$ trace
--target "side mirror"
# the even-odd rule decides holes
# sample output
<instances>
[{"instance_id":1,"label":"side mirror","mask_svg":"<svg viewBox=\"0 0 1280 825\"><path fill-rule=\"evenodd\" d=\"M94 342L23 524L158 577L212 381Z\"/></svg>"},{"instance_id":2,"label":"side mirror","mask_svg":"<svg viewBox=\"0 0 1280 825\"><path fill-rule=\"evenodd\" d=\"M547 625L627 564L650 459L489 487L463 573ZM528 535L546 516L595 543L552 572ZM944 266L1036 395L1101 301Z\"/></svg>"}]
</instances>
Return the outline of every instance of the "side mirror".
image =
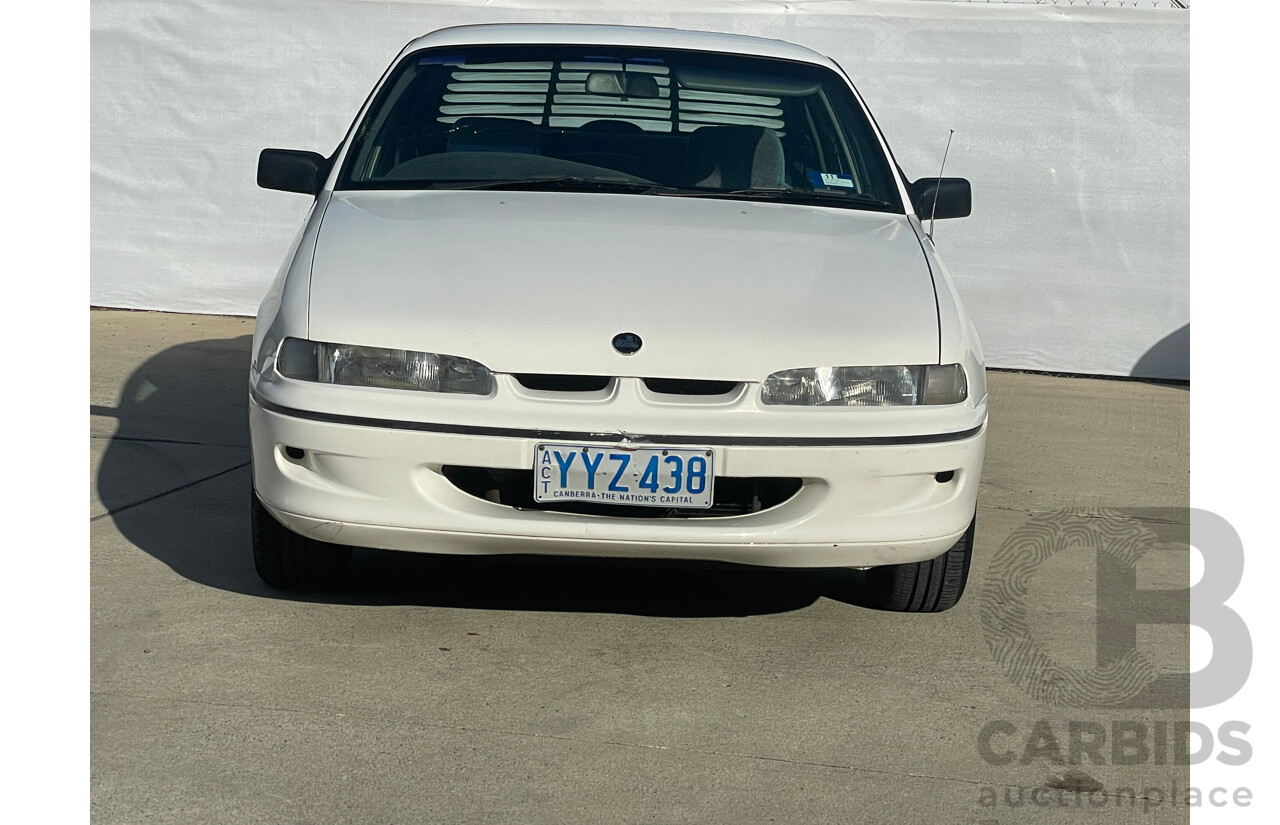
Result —
<instances>
[{"instance_id":1,"label":"side mirror","mask_svg":"<svg viewBox=\"0 0 1280 825\"><path fill-rule=\"evenodd\" d=\"M330 161L315 152L267 148L260 153L257 172L257 185L263 188L306 194L314 196L319 193L330 170Z\"/></svg>"},{"instance_id":2,"label":"side mirror","mask_svg":"<svg viewBox=\"0 0 1280 825\"><path fill-rule=\"evenodd\" d=\"M972 201L971 187L969 181L963 178L940 178L935 177L920 179L910 184L909 190L915 212L921 220L968 217L971 213Z\"/></svg>"}]
</instances>

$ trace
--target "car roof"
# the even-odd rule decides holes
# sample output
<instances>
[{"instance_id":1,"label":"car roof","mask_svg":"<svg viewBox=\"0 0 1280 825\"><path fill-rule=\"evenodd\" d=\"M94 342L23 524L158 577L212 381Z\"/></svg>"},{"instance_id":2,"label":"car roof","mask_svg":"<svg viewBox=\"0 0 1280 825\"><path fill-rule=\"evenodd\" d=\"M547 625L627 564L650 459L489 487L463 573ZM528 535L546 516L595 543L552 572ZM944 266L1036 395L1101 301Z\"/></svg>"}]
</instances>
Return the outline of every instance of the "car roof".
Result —
<instances>
[{"instance_id":1,"label":"car roof","mask_svg":"<svg viewBox=\"0 0 1280 825\"><path fill-rule=\"evenodd\" d=\"M652 27L582 24L499 23L459 26L441 29L418 38L406 46L405 53L425 48L478 45L545 44L654 47L751 55L805 62L835 68L835 64L826 56L805 47L779 40L752 36Z\"/></svg>"}]
</instances>

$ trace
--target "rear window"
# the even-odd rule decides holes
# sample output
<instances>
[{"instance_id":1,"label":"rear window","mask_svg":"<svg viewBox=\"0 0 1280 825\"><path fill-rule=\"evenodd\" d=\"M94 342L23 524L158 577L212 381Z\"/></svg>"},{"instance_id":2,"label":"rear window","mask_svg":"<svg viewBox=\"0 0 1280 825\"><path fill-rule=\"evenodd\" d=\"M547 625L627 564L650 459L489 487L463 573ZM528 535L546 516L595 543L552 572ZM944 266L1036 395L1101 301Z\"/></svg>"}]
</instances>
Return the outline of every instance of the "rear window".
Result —
<instances>
[{"instance_id":1,"label":"rear window","mask_svg":"<svg viewBox=\"0 0 1280 825\"><path fill-rule=\"evenodd\" d=\"M485 183L550 180L649 185L694 195L810 193L819 202L901 212L901 203L888 164L868 122L842 77L825 68L782 60L660 49L547 46L487 46L413 53L398 65L357 128L339 184L346 189L450 188Z\"/></svg>"}]
</instances>

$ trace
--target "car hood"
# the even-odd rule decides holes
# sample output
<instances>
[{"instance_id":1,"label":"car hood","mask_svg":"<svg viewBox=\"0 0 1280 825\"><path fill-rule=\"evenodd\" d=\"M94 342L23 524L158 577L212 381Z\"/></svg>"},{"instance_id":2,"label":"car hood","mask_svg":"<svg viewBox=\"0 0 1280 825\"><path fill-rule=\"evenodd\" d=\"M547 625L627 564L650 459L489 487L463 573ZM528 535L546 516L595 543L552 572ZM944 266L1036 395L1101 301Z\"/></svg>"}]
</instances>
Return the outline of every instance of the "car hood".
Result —
<instances>
[{"instance_id":1,"label":"car hood","mask_svg":"<svg viewBox=\"0 0 1280 825\"><path fill-rule=\"evenodd\" d=\"M432 191L336 193L327 206L317 243L310 286L309 337L314 340L439 352L472 358L501 373L530 372L754 381L780 369L828 365L926 364L938 362L939 329L933 283L919 242L904 216L844 209L704 198L556 192ZM643 348L628 357L614 351L611 340L624 331L641 336Z\"/></svg>"}]
</instances>

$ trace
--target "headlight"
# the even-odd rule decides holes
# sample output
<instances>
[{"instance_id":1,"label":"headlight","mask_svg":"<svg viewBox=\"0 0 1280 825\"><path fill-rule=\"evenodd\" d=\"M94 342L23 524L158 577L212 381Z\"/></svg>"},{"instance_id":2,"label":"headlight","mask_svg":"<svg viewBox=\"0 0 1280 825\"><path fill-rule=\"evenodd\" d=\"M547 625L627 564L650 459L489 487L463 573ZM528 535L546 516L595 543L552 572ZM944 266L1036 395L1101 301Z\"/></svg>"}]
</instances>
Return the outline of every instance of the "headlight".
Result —
<instances>
[{"instance_id":1,"label":"headlight","mask_svg":"<svg viewBox=\"0 0 1280 825\"><path fill-rule=\"evenodd\" d=\"M771 374L762 384L762 402L771 405L824 406L880 406L956 404L967 398L967 382L963 368L958 364L938 366L824 367L786 370Z\"/></svg>"},{"instance_id":2,"label":"headlight","mask_svg":"<svg viewBox=\"0 0 1280 825\"><path fill-rule=\"evenodd\" d=\"M288 337L281 346L276 366L280 373L289 378L333 384L415 390L419 391L489 395L493 388L493 378L487 367L473 360L442 354L316 342Z\"/></svg>"}]
</instances>

